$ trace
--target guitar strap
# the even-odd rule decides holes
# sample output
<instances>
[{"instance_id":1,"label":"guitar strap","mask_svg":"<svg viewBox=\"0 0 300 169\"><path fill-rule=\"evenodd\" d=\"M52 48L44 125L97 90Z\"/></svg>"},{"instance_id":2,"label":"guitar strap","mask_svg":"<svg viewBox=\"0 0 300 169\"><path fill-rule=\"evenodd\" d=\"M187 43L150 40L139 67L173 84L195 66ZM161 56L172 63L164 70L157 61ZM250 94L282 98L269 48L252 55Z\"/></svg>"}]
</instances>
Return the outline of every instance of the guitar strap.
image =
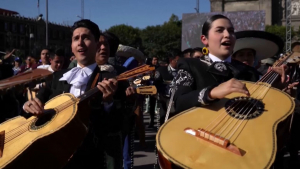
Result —
<instances>
[{"instance_id":1,"label":"guitar strap","mask_svg":"<svg viewBox=\"0 0 300 169\"><path fill-rule=\"evenodd\" d=\"M94 79L92 84L91 87L92 88L96 87L96 84L98 80L100 73L96 73L98 74L94 77L96 78Z\"/></svg>"}]
</instances>

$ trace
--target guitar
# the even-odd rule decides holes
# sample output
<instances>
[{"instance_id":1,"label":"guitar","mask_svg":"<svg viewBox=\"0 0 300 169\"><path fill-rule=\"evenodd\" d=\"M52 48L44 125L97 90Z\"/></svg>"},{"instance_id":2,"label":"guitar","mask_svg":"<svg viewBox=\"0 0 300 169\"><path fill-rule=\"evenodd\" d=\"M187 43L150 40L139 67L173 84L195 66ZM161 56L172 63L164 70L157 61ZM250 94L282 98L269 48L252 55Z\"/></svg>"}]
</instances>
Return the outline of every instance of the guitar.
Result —
<instances>
[{"instance_id":1,"label":"guitar","mask_svg":"<svg viewBox=\"0 0 300 169\"><path fill-rule=\"evenodd\" d=\"M259 81L255 83L243 81L246 85L250 93L250 97L244 97L237 93L232 93L219 101L207 106L203 107L192 108L174 116L161 126L156 136L157 147L160 167L163 169L180 168L227 169L254 169L270 168L274 161L279 143L281 139L280 130L277 126L283 124L294 111L295 105L294 99L286 93L271 87L271 84L278 75L276 72L270 71L262 77ZM274 66L279 66L288 62L293 62L299 59L300 53L289 53Z\"/></svg>"},{"instance_id":2,"label":"guitar","mask_svg":"<svg viewBox=\"0 0 300 169\"><path fill-rule=\"evenodd\" d=\"M69 93L65 93L57 96L47 102L44 107L45 111L41 116L33 116L26 118L20 116L7 120L0 125L0 168L41 168L46 169L63 167L81 144L85 137L88 131L89 118L88 109L90 108L89 101L95 95L101 91L96 87L77 97ZM155 68L147 65L143 65L132 71L131 70L119 75L116 79L119 81L124 80L152 72ZM92 84L96 84L97 76Z\"/></svg>"}]
</instances>

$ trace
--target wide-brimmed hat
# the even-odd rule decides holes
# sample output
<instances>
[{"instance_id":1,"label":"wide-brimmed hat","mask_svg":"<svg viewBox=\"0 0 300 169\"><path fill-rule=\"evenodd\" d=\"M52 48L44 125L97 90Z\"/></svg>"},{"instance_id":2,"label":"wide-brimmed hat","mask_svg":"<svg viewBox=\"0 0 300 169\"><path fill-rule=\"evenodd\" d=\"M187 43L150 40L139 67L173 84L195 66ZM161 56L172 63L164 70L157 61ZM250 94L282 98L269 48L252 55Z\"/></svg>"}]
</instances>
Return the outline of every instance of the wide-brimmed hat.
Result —
<instances>
[{"instance_id":1,"label":"wide-brimmed hat","mask_svg":"<svg viewBox=\"0 0 300 169\"><path fill-rule=\"evenodd\" d=\"M235 32L236 40L236 41L233 54L234 53L243 49L251 49L255 50L256 54L256 58L257 60L261 60L274 56L283 49L284 43L282 39L276 35L264 31L248 30L247 31L243 31Z\"/></svg>"}]
</instances>

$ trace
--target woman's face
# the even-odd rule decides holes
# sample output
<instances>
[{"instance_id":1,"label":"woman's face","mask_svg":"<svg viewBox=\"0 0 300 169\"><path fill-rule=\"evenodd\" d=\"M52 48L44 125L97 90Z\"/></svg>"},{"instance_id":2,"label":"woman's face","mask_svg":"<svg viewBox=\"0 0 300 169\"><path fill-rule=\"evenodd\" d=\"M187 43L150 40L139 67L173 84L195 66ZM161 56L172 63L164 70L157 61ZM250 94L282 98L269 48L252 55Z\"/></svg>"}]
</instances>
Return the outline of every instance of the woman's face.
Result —
<instances>
[{"instance_id":1,"label":"woman's face","mask_svg":"<svg viewBox=\"0 0 300 169\"><path fill-rule=\"evenodd\" d=\"M210 53L222 59L225 59L232 54L236 39L234 34L234 30L233 26L229 20L225 19L221 18L223 19L218 19L212 22L211 27L208 33L208 37L203 36L202 34L201 39L204 45L209 49L209 53Z\"/></svg>"}]
</instances>

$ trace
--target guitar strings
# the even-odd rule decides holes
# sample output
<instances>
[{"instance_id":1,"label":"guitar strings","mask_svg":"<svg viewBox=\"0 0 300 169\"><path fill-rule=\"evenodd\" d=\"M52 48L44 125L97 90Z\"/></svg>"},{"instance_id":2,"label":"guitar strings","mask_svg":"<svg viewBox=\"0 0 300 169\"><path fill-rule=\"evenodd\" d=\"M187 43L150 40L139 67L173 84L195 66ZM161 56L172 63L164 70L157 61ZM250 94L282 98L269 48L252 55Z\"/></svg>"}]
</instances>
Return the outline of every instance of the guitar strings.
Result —
<instances>
[{"instance_id":1,"label":"guitar strings","mask_svg":"<svg viewBox=\"0 0 300 169\"><path fill-rule=\"evenodd\" d=\"M274 82L278 75L278 73L276 76L276 71L275 73L272 69L271 71L267 72L261 79L252 86L251 87L251 91L253 87L258 86L254 91L251 95L252 96L255 92L257 90L260 88L264 88L265 89L264 85L260 84L258 85L258 83L264 82L265 79L267 79L266 83L267 82L271 79L271 85ZM213 127L210 131L212 131L216 126L220 124L220 122L224 120L227 115L229 114L225 113L220 121L214 126ZM242 123L248 115L249 113L245 116L244 120L238 125L238 126L229 138L230 139L235 132L236 132L238 128ZM278 62L275 66L277 66L281 64L291 56L290 54L290 56ZM211 122L206 128L207 128L223 114L221 112L218 117ZM238 102L238 104L234 106L233 105L228 107L227 109L232 107L232 109L230 111L234 108L239 105L240 102ZM264 96L268 90L272 86L268 86L264 93L263 91L261 94L265 93ZM230 125L227 125L220 134L222 134L225 129ZM250 90L249 88L249 93L251 93ZM236 117L239 113L234 116ZM267 78L270 76L271 76L271 78ZM234 119L233 117L231 121ZM236 121L236 123L240 121ZM232 128L235 126L234 124ZM229 132L232 130L231 128ZM225 136L228 135L227 133ZM248 101L247 105L249 103ZM241 108L240 112L242 110ZM232 122L228 123L230 124ZM221 129L217 130L218 131ZM275 74L275 78L274 76ZM256 103L255 104L256 106ZM251 110L250 111L251 113ZM218 137L218 134L217 135Z\"/></svg>"},{"instance_id":2,"label":"guitar strings","mask_svg":"<svg viewBox=\"0 0 300 169\"><path fill-rule=\"evenodd\" d=\"M240 126L247 117L248 115L252 110L258 102L258 100L256 100L256 102L244 117L243 120L241 120L239 124L232 133L227 139L229 140L236 132ZM261 94L264 95L263 98L265 96L267 92L270 88L271 87L267 87L266 91L263 93ZM279 75L275 75L275 77L272 81L271 84L275 81L278 76Z\"/></svg>"},{"instance_id":3,"label":"guitar strings","mask_svg":"<svg viewBox=\"0 0 300 169\"><path fill-rule=\"evenodd\" d=\"M220 138L225 138L236 124L241 120L236 120L236 121L229 131L228 131L226 135L222 136L221 135L227 128L232 122L234 119L235 118L231 118L231 120L228 124L221 132L222 133L219 133L215 134L214 139L215 142L216 136L222 137ZM226 138L228 140L231 138L231 137L235 132L246 118L251 111L252 109L244 116L244 120L243 119L235 130L230 137L230 138ZM237 115L241 115L238 112L236 116L237 118ZM243 115L247 109L242 113ZM247 103L246 105L250 103L251 102L247 102ZM219 131L221 129L223 129L221 128L218 130L216 131ZM245 105L242 109L245 107L246 107ZM275 77L274 80L276 79Z\"/></svg>"},{"instance_id":4,"label":"guitar strings","mask_svg":"<svg viewBox=\"0 0 300 169\"><path fill-rule=\"evenodd\" d=\"M252 95L251 93L255 93L255 91L259 89L261 86L262 85L257 85L260 81L257 82L249 88L249 93ZM222 115L223 115L222 120L221 118L220 123L228 114L225 112L224 114L220 113L213 121L208 124L205 128L206 129L211 125L212 125L214 121L215 121ZM225 111L229 111L227 110L231 109L230 111L234 110L232 109L234 108L240 104L242 102L234 102L233 105L232 105L225 109ZM267 72L266 75L267 76L262 77L261 81L262 79L263 80L272 72ZM212 127L213 128L209 130L212 131L218 124L218 122L216 125ZM242 98L242 96L238 97L241 98ZM258 86L257 88L255 87ZM234 105L235 104L237 105Z\"/></svg>"},{"instance_id":5,"label":"guitar strings","mask_svg":"<svg viewBox=\"0 0 300 169\"><path fill-rule=\"evenodd\" d=\"M232 126L230 130L223 136L225 138L235 126L238 122L240 122L234 131L229 138L226 139L230 139L235 132L246 118L247 118L249 114L259 101L258 102L258 98L262 95L265 95L270 88L270 86L266 87L264 87L265 89L261 94L256 97L255 98L254 103L252 103L254 101L247 102L247 104L243 106L241 110L243 110L246 106L246 108L241 114L241 111L238 112L237 115L244 115L244 117L243 120L236 120L236 121ZM267 82L272 84L275 80L276 80L277 76L275 73ZM250 107L250 111L249 109L248 114L247 111ZM251 108L251 102L253 105ZM232 122L234 119L235 118L232 118ZM244 114L246 113L247 113L245 116Z\"/></svg>"}]
</instances>

